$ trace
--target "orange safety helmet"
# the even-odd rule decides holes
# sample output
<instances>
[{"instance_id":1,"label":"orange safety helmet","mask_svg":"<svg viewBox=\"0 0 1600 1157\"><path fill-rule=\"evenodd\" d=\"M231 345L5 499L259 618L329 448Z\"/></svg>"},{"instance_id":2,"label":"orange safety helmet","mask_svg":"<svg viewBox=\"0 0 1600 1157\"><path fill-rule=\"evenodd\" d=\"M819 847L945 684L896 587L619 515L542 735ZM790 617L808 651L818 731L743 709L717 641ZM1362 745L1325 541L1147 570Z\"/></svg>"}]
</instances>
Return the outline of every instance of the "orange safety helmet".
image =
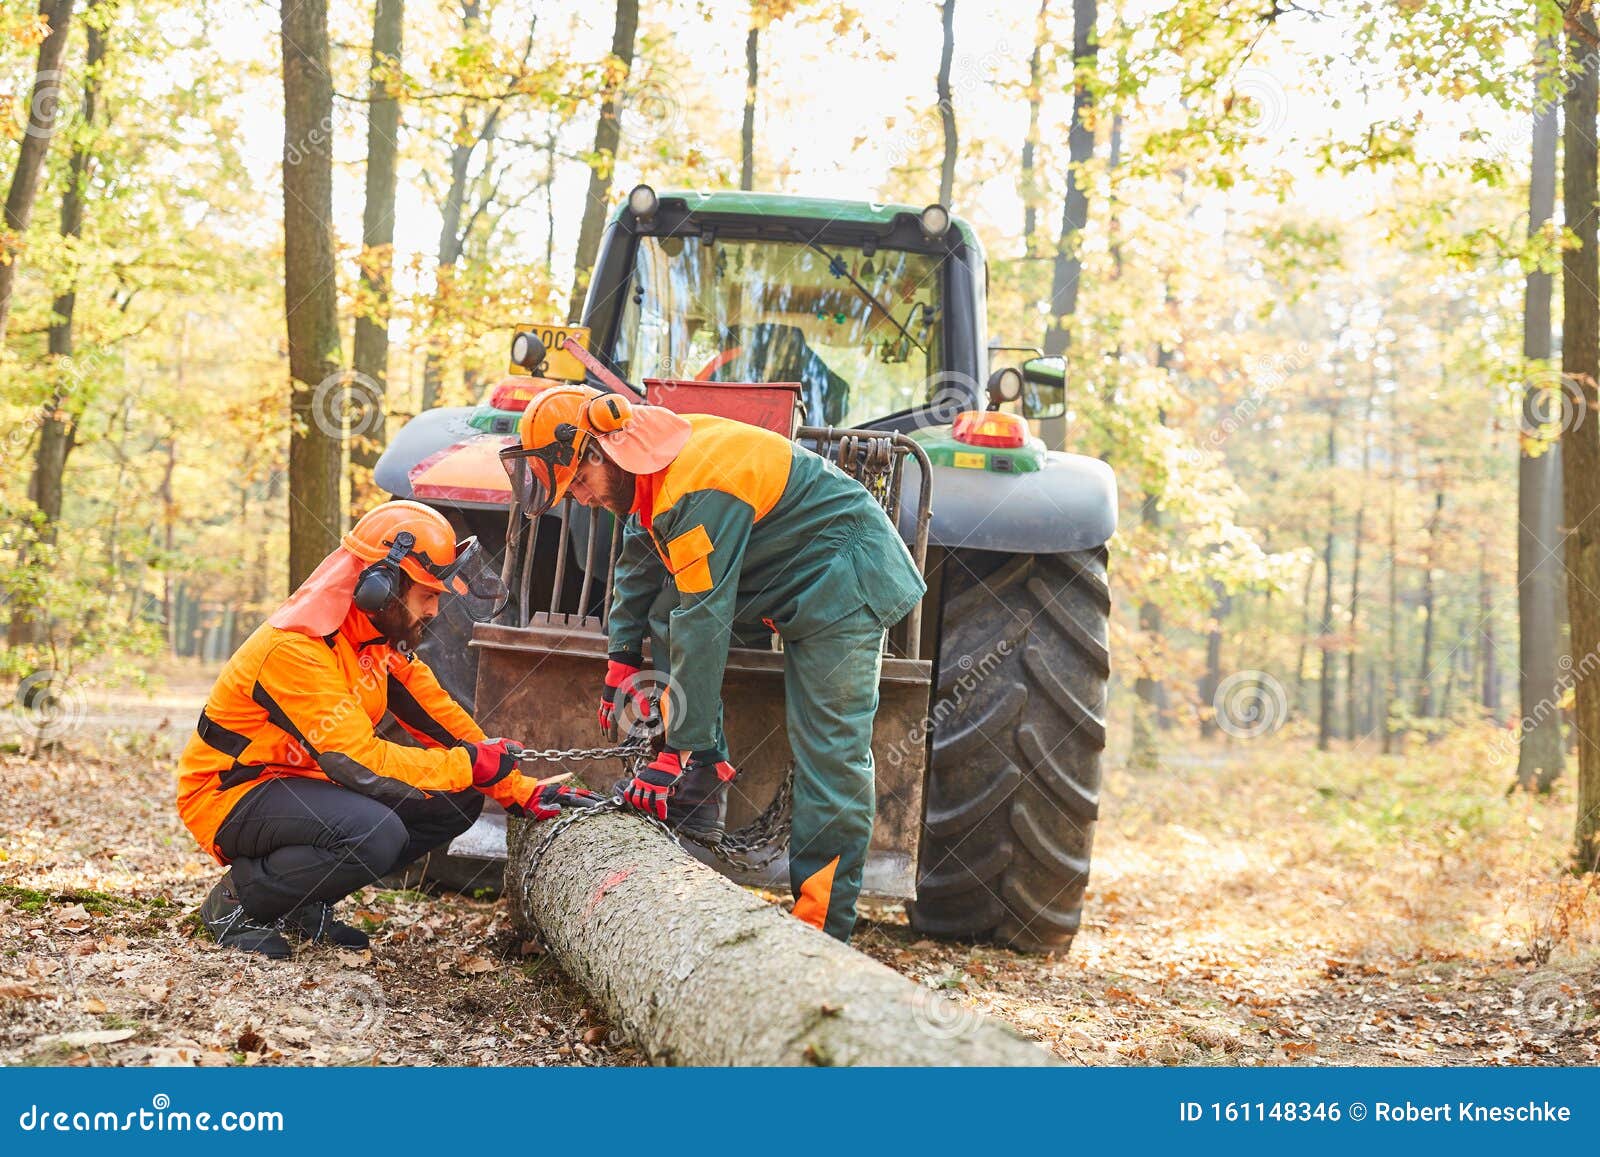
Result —
<instances>
[{"instance_id":1,"label":"orange safety helmet","mask_svg":"<svg viewBox=\"0 0 1600 1157\"><path fill-rule=\"evenodd\" d=\"M574 384L547 388L530 401L519 423L520 446L509 446L500 451L500 458L510 480L513 495L527 517L538 517L562 499L570 486L590 435L607 435L622 429L634 415L631 403L619 394L602 392L587 386Z\"/></svg>"},{"instance_id":2,"label":"orange safety helmet","mask_svg":"<svg viewBox=\"0 0 1600 1157\"><path fill-rule=\"evenodd\" d=\"M438 511L415 501L395 500L381 504L365 514L341 540L342 548L369 564L361 573L352 596L357 607L372 614L399 596L398 572L403 571L410 579L432 590L464 597L473 618L492 617L504 604L505 589L498 576L487 567L483 550L475 536L457 543L448 519Z\"/></svg>"}]
</instances>

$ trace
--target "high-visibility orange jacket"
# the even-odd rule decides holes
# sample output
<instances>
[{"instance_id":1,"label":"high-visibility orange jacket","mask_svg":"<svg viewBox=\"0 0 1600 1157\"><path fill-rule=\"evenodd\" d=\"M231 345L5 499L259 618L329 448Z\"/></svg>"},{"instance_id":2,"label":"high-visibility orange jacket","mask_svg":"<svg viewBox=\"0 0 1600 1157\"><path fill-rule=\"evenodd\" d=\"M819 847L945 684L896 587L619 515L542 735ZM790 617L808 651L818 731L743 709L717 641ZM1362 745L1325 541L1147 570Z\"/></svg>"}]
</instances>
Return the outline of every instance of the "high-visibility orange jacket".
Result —
<instances>
[{"instance_id":1,"label":"high-visibility orange jacket","mask_svg":"<svg viewBox=\"0 0 1600 1157\"><path fill-rule=\"evenodd\" d=\"M390 804L439 792L456 792L472 786L472 755L458 743L482 740L485 733L440 685L427 664L387 645L364 613L352 606L338 629L324 638L263 623L225 664L179 762L178 810L200 845L221 863L227 862L214 844L218 828L244 795L272 777L293 776L323 779ZM537 787L535 779L515 773L485 790L505 806L525 806ZM425 747L417 748L385 741L375 733L387 711Z\"/></svg>"}]
</instances>

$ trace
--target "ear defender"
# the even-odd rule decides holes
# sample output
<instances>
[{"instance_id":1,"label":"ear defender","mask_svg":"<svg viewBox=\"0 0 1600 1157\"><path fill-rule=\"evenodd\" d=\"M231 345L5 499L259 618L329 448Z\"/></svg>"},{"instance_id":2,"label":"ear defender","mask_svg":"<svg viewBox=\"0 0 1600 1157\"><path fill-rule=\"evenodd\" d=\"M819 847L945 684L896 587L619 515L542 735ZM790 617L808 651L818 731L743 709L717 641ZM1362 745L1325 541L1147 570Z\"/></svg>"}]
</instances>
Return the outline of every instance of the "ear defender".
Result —
<instances>
[{"instance_id":1,"label":"ear defender","mask_svg":"<svg viewBox=\"0 0 1600 1157\"><path fill-rule=\"evenodd\" d=\"M597 433L604 434L614 432L622 428L632 419L632 407L628 399L612 392L593 399L587 404L586 414L590 427Z\"/></svg>"},{"instance_id":2,"label":"ear defender","mask_svg":"<svg viewBox=\"0 0 1600 1157\"><path fill-rule=\"evenodd\" d=\"M369 565L359 575L353 595L354 606L369 615L380 613L399 599L401 564L415 544L415 537L410 531L400 531L395 537L385 558Z\"/></svg>"}]
</instances>

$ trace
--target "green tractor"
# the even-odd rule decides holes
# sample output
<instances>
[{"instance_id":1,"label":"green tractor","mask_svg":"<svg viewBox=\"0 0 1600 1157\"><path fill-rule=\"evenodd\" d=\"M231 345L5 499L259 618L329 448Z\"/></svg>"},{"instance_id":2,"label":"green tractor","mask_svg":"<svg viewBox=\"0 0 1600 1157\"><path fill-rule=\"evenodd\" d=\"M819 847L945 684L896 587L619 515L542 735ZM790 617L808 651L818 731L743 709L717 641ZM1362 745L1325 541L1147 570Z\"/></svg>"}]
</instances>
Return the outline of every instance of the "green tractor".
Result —
<instances>
[{"instance_id":1,"label":"green tractor","mask_svg":"<svg viewBox=\"0 0 1600 1157\"><path fill-rule=\"evenodd\" d=\"M906 902L912 927L929 936L987 940L1025 950L1064 951L1078 930L1098 807L1109 669L1107 544L1116 527L1115 479L1105 462L1065 452L1065 362L987 341L985 252L971 227L938 205L921 208L738 192L660 194L639 185L607 225L579 327L528 327L541 341L516 340L514 359L540 347L548 356L518 367L477 406L433 409L406 423L377 465L376 481L393 496L427 501L502 555L513 598L495 623L476 623L446 606L422 651L445 683L493 733L515 735L542 748L588 747L599 742L594 712L604 669L608 578L618 536L615 519L567 504L529 525L511 503L495 452L512 439L528 399L555 379L629 390L684 412L717 412L783 429L863 480L897 521L930 585L921 609L890 635L875 739L879 805L864 895ZM760 629L739 635L725 682L730 748L741 770L728 824L754 818L779 790L787 764L779 643ZM433 870L442 881L491 886L507 847L505 816L488 813ZM759 871L716 864L741 882L774 885L785 878L781 860ZM569 337L607 372L599 375L565 352Z\"/></svg>"}]
</instances>

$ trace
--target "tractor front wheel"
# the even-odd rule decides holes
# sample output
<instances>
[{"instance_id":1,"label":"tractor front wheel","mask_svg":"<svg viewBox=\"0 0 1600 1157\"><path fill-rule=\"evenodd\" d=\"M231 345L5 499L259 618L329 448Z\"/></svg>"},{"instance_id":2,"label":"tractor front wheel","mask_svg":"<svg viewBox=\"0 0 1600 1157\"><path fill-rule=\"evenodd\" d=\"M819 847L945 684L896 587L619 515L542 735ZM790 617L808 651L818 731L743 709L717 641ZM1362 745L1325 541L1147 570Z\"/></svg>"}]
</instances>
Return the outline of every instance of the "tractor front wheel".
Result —
<instances>
[{"instance_id":1,"label":"tractor front wheel","mask_svg":"<svg viewBox=\"0 0 1600 1157\"><path fill-rule=\"evenodd\" d=\"M919 861L918 899L907 907L912 927L934 937L987 940L1025 951L1064 952L1079 927L1099 798L1109 669L1107 551L1101 547L1081 552L1029 555L957 550L944 556L937 689L932 711L933 747L925 794L925 823Z\"/></svg>"}]
</instances>

